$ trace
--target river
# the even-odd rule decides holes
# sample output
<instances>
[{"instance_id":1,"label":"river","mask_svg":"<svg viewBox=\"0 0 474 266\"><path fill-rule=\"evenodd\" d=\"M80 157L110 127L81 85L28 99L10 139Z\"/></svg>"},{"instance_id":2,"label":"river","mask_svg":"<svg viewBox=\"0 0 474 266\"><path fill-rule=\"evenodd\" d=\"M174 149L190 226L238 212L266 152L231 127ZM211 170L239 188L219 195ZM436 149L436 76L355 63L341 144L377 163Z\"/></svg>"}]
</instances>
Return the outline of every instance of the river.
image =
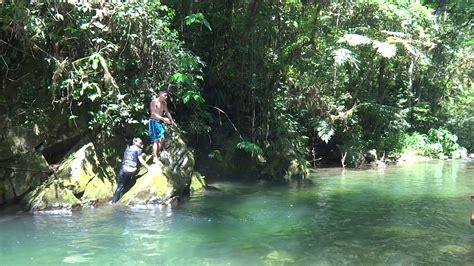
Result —
<instances>
[{"instance_id":1,"label":"river","mask_svg":"<svg viewBox=\"0 0 474 266\"><path fill-rule=\"evenodd\" d=\"M433 161L371 170L323 169L317 171L305 179L279 183L263 181L250 182L222 181L211 184L221 190L198 193L173 208L145 206L131 208L109 205L79 211L33 214L4 210L0 212L0 265L64 264L77 263L100 265L129 265L144 264L177 265L280 265L384 264L471 264L474 260L474 226L469 223L474 206L468 197L474 194L474 163L459 161Z\"/></svg>"}]
</instances>

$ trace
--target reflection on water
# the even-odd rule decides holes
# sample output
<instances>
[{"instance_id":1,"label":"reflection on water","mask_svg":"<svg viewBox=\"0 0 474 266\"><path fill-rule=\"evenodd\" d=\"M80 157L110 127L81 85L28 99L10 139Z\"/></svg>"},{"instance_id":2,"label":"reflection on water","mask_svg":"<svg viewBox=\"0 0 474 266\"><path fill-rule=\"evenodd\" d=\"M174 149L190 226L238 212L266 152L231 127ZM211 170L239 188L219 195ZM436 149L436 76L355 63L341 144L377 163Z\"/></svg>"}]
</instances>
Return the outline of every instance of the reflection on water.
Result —
<instances>
[{"instance_id":1,"label":"reflection on water","mask_svg":"<svg viewBox=\"0 0 474 266\"><path fill-rule=\"evenodd\" d=\"M10 212L0 213L0 255L2 264L64 264L73 263L96 264L134 264L207 265L226 264L237 265L294 264L298 265L333 264L466 264L474 260L474 226L470 226L469 219L474 206L469 200L469 195L474 193L474 164L465 162L430 162L420 164L361 171L334 169L320 170L307 179L278 184L265 182L246 183L222 182L213 184L221 190L200 193L175 208L146 206L130 208L109 205L72 213L64 212L34 215Z\"/></svg>"}]
</instances>

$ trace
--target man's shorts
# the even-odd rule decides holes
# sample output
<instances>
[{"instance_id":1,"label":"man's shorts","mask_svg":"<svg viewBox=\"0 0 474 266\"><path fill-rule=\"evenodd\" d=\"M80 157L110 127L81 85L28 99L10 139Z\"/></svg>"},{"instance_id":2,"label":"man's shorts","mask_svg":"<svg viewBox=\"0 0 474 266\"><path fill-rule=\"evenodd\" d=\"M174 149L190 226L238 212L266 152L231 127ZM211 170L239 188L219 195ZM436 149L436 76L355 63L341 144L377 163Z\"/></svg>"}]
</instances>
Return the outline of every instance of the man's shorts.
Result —
<instances>
[{"instance_id":1,"label":"man's shorts","mask_svg":"<svg viewBox=\"0 0 474 266\"><path fill-rule=\"evenodd\" d=\"M164 138L165 129L162 122L154 119L149 118L149 125L150 139L151 143L158 141Z\"/></svg>"}]
</instances>

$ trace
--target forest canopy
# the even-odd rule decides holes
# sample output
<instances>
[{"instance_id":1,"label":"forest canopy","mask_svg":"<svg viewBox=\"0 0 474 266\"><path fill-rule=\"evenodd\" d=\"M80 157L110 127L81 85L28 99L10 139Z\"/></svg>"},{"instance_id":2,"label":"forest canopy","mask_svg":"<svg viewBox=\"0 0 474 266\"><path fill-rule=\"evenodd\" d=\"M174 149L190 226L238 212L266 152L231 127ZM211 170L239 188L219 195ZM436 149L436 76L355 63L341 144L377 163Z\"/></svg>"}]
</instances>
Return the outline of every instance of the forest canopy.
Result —
<instances>
[{"instance_id":1,"label":"forest canopy","mask_svg":"<svg viewBox=\"0 0 474 266\"><path fill-rule=\"evenodd\" d=\"M237 170L239 163L248 162L251 170L267 176L282 176L293 164L302 169L322 163L340 162L357 167L365 162L370 151L378 158L396 158L409 149L434 157L452 156L454 151L474 149L474 89L472 80L474 75L473 5L466 1L427 0L423 1L348 1L248 0L230 1L126 1L122 3L63 3L59 1L4 1L0 5L0 65L2 77L1 113L19 126L29 126L45 132L59 109L72 124L112 135L125 128L132 129L133 134L146 135L147 102L159 90L165 88L171 92L174 115L202 159L212 161L224 168Z\"/></svg>"}]
</instances>

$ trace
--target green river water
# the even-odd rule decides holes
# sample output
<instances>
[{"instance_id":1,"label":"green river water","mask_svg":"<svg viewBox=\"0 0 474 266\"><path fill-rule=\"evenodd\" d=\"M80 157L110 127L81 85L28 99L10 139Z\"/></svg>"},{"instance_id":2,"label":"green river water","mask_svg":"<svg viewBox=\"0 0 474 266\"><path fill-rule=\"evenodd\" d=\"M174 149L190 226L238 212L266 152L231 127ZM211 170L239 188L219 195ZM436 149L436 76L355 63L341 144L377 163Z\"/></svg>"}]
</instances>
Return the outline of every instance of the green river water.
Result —
<instances>
[{"instance_id":1,"label":"green river water","mask_svg":"<svg viewBox=\"0 0 474 266\"><path fill-rule=\"evenodd\" d=\"M52 265L76 263L90 265L134 265L138 264L173 265L378 265L440 264L472 265L474 261L474 226L469 223L474 206L468 197L474 194L474 162L448 161L437 161L371 170L351 170L331 169L319 170L304 180L295 180L286 183L256 182L217 182L212 184L221 191L208 191L194 195L176 207L140 207L128 208L110 205L70 213L65 212L33 214L4 210L0 212L0 265Z\"/></svg>"}]
</instances>

